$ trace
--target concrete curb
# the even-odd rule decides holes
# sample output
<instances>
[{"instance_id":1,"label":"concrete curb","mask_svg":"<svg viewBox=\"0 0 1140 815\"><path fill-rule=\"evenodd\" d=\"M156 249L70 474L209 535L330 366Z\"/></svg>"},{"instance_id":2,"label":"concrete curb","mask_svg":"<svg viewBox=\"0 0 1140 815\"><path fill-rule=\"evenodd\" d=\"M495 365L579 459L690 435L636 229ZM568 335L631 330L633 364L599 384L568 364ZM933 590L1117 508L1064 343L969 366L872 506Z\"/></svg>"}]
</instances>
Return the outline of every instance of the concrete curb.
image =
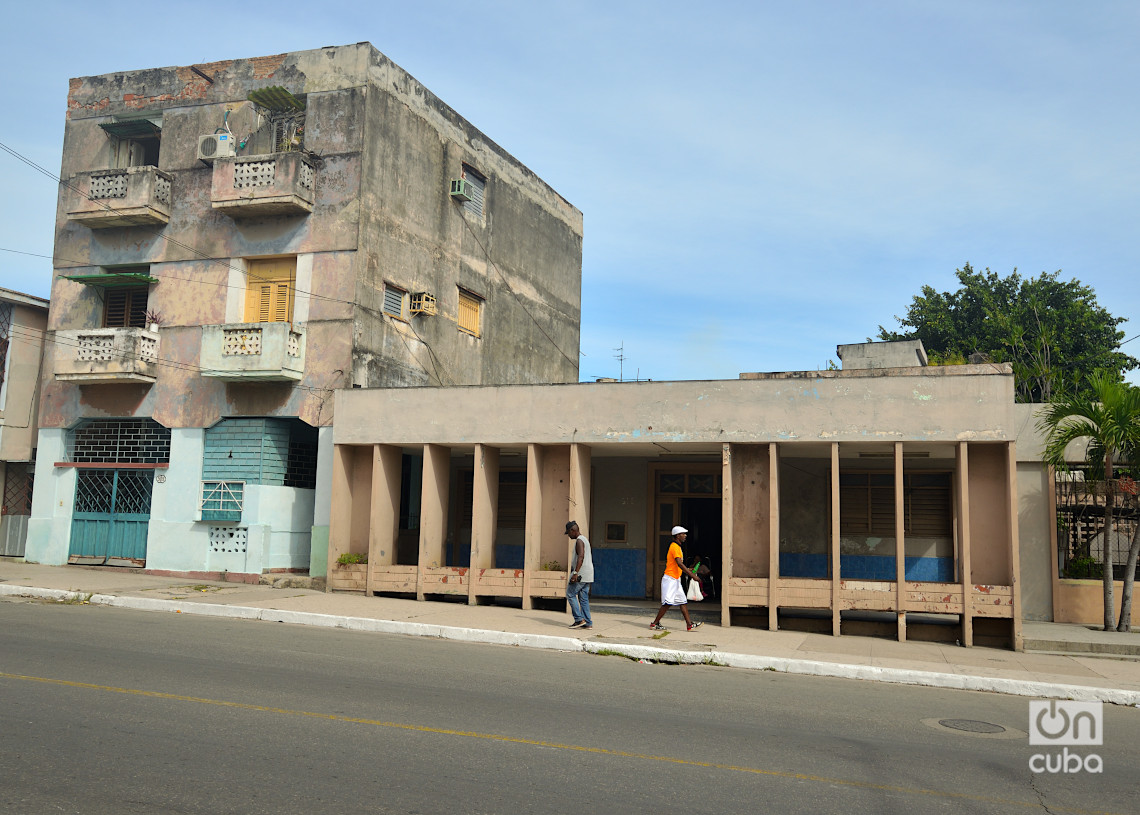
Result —
<instances>
[{"instance_id":1,"label":"concrete curb","mask_svg":"<svg viewBox=\"0 0 1140 815\"><path fill-rule=\"evenodd\" d=\"M766 670L790 674L873 681L949 689L991 692L1009 695L1140 706L1140 691L870 666L711 651L682 651L644 645L586 641L571 637L527 634L294 611L108 595L0 584L0 596L15 596L141 610L275 622L379 633L438 638L457 641L620 656L651 662L675 664L713 664L749 670Z\"/></svg>"}]
</instances>

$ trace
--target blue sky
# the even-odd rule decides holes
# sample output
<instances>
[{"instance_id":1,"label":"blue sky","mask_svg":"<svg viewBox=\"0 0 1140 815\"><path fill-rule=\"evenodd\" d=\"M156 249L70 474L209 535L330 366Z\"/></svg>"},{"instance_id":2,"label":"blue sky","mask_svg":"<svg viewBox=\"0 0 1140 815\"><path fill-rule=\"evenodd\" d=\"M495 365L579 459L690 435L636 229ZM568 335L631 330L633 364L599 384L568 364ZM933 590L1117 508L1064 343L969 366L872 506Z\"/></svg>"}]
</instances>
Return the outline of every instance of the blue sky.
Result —
<instances>
[{"instance_id":1,"label":"blue sky","mask_svg":"<svg viewBox=\"0 0 1140 815\"><path fill-rule=\"evenodd\" d=\"M966 262L1005 274L1056 271L1094 287L1101 305L1126 322L1126 338L1140 334L1138 211L1140 200L1139 5L1131 2L621 2L374 2L350 8L279 0L268 5L168 2L111 14L105 4L40 2L9 8L0 41L6 145L50 171L59 171L68 78L370 41L582 210L585 218L581 379L620 375L616 348L624 346L623 376L659 379L735 378L742 371L811 370L826 366L838 344L864 341L899 316L924 283L943 291L957 287L954 272ZM4 152L0 155L0 286L48 296L51 261L12 251L50 256L57 185ZM1140 338L1123 347L1140 357Z\"/></svg>"}]
</instances>

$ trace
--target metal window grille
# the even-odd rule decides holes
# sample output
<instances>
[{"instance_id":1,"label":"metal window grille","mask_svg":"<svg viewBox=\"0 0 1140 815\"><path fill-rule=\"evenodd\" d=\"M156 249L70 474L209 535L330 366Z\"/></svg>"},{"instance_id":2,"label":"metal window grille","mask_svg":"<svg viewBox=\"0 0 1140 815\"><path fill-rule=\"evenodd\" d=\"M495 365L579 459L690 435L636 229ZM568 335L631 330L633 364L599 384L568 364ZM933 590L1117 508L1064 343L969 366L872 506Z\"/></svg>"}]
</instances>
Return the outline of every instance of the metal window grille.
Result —
<instances>
[{"instance_id":1,"label":"metal window grille","mask_svg":"<svg viewBox=\"0 0 1140 815\"><path fill-rule=\"evenodd\" d=\"M404 300L407 292L396 287L385 284L383 295L383 304L382 308L385 313L393 316L400 317L404 317Z\"/></svg>"},{"instance_id":2,"label":"metal window grille","mask_svg":"<svg viewBox=\"0 0 1140 815\"><path fill-rule=\"evenodd\" d=\"M1058 563L1061 576L1078 579L1099 579L1103 574L1106 538L1115 579L1123 581L1131 541L1140 523L1140 497L1131 491L1135 482L1128 473L1110 483L1092 473L1088 467L1073 467L1067 472L1056 472L1056 483ZM1113 528L1108 535L1105 531L1105 511L1110 499L1113 505Z\"/></svg>"},{"instance_id":3,"label":"metal window grille","mask_svg":"<svg viewBox=\"0 0 1140 815\"><path fill-rule=\"evenodd\" d=\"M308 489L315 489L316 483L317 449L316 438L310 440L299 435L294 428L289 444L284 486Z\"/></svg>"},{"instance_id":4,"label":"metal window grille","mask_svg":"<svg viewBox=\"0 0 1140 815\"><path fill-rule=\"evenodd\" d=\"M470 199L462 203L464 210L482 218L484 211L486 178L465 163L462 167L461 177L469 182Z\"/></svg>"},{"instance_id":5,"label":"metal window grille","mask_svg":"<svg viewBox=\"0 0 1140 815\"><path fill-rule=\"evenodd\" d=\"M6 469L2 508L0 508L0 514L7 515L30 515L34 478L34 463L8 462Z\"/></svg>"},{"instance_id":6,"label":"metal window grille","mask_svg":"<svg viewBox=\"0 0 1140 815\"><path fill-rule=\"evenodd\" d=\"M0 303L0 386L4 384L7 358L10 345L10 340L13 310L13 305L10 303Z\"/></svg>"},{"instance_id":7,"label":"metal window grille","mask_svg":"<svg viewBox=\"0 0 1140 815\"><path fill-rule=\"evenodd\" d=\"M153 470L143 470L81 469L77 475L75 513L105 513L145 515L150 513L153 478Z\"/></svg>"},{"instance_id":8,"label":"metal window grille","mask_svg":"<svg viewBox=\"0 0 1140 815\"><path fill-rule=\"evenodd\" d=\"M171 431L151 419L124 419L120 420L87 420L68 433L66 448L67 460L74 463L169 463Z\"/></svg>"},{"instance_id":9,"label":"metal window grille","mask_svg":"<svg viewBox=\"0 0 1140 815\"><path fill-rule=\"evenodd\" d=\"M199 508L201 520L220 521L240 521L244 505L244 489L245 483L241 481L203 481L200 495Z\"/></svg>"}]
</instances>

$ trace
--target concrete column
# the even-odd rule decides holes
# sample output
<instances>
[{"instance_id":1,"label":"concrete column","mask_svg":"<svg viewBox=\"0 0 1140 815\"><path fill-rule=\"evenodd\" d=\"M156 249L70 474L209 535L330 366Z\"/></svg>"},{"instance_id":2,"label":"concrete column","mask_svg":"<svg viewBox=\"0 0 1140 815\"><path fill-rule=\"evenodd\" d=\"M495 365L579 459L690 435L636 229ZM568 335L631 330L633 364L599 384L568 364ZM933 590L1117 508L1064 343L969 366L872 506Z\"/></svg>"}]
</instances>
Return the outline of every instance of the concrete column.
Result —
<instances>
[{"instance_id":1,"label":"concrete column","mask_svg":"<svg viewBox=\"0 0 1140 815\"><path fill-rule=\"evenodd\" d=\"M722 553L721 598L721 625L728 628L731 623L731 603L732 599L730 579L733 573L734 556L735 506L736 491L739 487L734 478L733 458L734 446L725 442L722 446Z\"/></svg>"},{"instance_id":2,"label":"concrete column","mask_svg":"<svg viewBox=\"0 0 1140 815\"><path fill-rule=\"evenodd\" d=\"M417 599L425 600L423 587L426 567L443 565L447 526L446 522L449 494L450 470L450 448L441 445L424 444L423 470L417 579Z\"/></svg>"},{"instance_id":3,"label":"concrete column","mask_svg":"<svg viewBox=\"0 0 1140 815\"><path fill-rule=\"evenodd\" d=\"M524 531L524 565L522 606L524 610L532 609L531 584L534 575L541 569L541 542L543 527L543 478L546 452L539 444L528 444L527 467L526 503Z\"/></svg>"},{"instance_id":4,"label":"concrete column","mask_svg":"<svg viewBox=\"0 0 1140 815\"><path fill-rule=\"evenodd\" d=\"M353 449L345 445L334 445L331 470L332 486L330 501L329 538L327 550L327 569L330 573L340 555L349 551L352 522L352 500L351 478L353 459Z\"/></svg>"},{"instance_id":5,"label":"concrete column","mask_svg":"<svg viewBox=\"0 0 1140 815\"><path fill-rule=\"evenodd\" d=\"M396 559L401 491L402 449L389 445L373 445L373 466L368 546L368 564L366 586L366 593L371 596L373 589L373 572L375 568L393 565Z\"/></svg>"},{"instance_id":6,"label":"concrete column","mask_svg":"<svg viewBox=\"0 0 1140 815\"><path fill-rule=\"evenodd\" d=\"M896 605L898 632L898 641L906 642L905 581L905 509L903 447L902 442L894 442L894 489L896 553Z\"/></svg>"},{"instance_id":7,"label":"concrete column","mask_svg":"<svg viewBox=\"0 0 1140 815\"><path fill-rule=\"evenodd\" d=\"M834 441L831 445L831 515L830 544L832 569L831 578L831 601L833 636L839 636L841 632L840 590L841 568L840 537L840 495L839 478L840 472L839 443Z\"/></svg>"},{"instance_id":8,"label":"concrete column","mask_svg":"<svg viewBox=\"0 0 1140 815\"><path fill-rule=\"evenodd\" d=\"M1059 607L1059 582L1060 578L1059 547L1057 528L1057 502L1056 471L1050 464L1045 467L1046 474L1047 494L1046 498L1048 511L1047 519L1049 531L1051 586L1051 605L1055 619L1056 611Z\"/></svg>"},{"instance_id":9,"label":"concrete column","mask_svg":"<svg viewBox=\"0 0 1140 815\"><path fill-rule=\"evenodd\" d=\"M570 445L569 516L566 520L575 519L581 532L587 539L591 539L591 507L590 503L592 450L588 445L575 443Z\"/></svg>"},{"instance_id":10,"label":"concrete column","mask_svg":"<svg viewBox=\"0 0 1140 815\"><path fill-rule=\"evenodd\" d=\"M568 519L577 520L581 534L591 540L591 528L590 524L591 510L590 500L591 490L591 448L586 445L575 443L570 445L570 458ZM568 572L573 562L573 547L570 543L570 539L566 538L568 551L566 563ZM568 600L566 605L569 610Z\"/></svg>"},{"instance_id":11,"label":"concrete column","mask_svg":"<svg viewBox=\"0 0 1140 815\"><path fill-rule=\"evenodd\" d=\"M1011 554L1010 563L1013 610L1012 623L1012 648L1016 651L1024 651L1024 644L1022 630L1022 617L1019 552L1019 526L1016 442L1010 441L1005 445L1007 475L1006 482L1006 497L1009 514L1009 544Z\"/></svg>"},{"instance_id":12,"label":"concrete column","mask_svg":"<svg viewBox=\"0 0 1140 815\"><path fill-rule=\"evenodd\" d=\"M468 604L476 604L479 570L493 568L493 550L497 519L500 461L499 448L476 444L475 452L469 582Z\"/></svg>"},{"instance_id":13,"label":"concrete column","mask_svg":"<svg viewBox=\"0 0 1140 815\"><path fill-rule=\"evenodd\" d=\"M957 447L956 498L956 521L958 529L960 576L963 592L962 637L962 644L967 647L972 646L972 582L970 556L970 511L968 467L969 469L968 442L960 442Z\"/></svg>"},{"instance_id":14,"label":"concrete column","mask_svg":"<svg viewBox=\"0 0 1140 815\"><path fill-rule=\"evenodd\" d=\"M779 476L779 444L769 443L769 619L769 630L774 631L778 630L779 574L779 556L780 526L779 507L780 499Z\"/></svg>"}]
</instances>

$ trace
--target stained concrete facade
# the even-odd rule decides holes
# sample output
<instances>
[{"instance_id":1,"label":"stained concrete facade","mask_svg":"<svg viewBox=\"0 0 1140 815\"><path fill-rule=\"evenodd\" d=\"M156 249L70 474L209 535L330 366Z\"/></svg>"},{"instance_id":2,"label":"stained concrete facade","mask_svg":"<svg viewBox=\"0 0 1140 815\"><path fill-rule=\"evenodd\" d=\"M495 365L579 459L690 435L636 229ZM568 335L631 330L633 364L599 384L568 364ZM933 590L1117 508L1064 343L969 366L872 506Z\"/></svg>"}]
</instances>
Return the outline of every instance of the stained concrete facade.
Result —
<instances>
[{"instance_id":1,"label":"stained concrete facade","mask_svg":"<svg viewBox=\"0 0 1140 815\"><path fill-rule=\"evenodd\" d=\"M24 552L30 508L30 493L36 449L40 365L44 354L44 335L47 323L48 300L0 288L0 420L0 477L2 508L0 515L0 556L21 556Z\"/></svg>"},{"instance_id":2,"label":"stained concrete facade","mask_svg":"<svg viewBox=\"0 0 1140 815\"><path fill-rule=\"evenodd\" d=\"M1048 505L1030 406L1014 405L1013 375L1007 365L920 367L743 374L740 380L338 391L329 554L331 587L364 592L465 595L470 603L497 596L518 597L524 605L563 597L569 552L561 524L574 518L592 543L600 594L655 598L671 525L679 522L691 530L686 553L713 564L723 622L782 626L812 619L838 634L891 617L890 630L904 639L916 621L940 623L942 633L964 642L1020 643L1020 620L1050 618ZM519 522L517 503L502 496L525 480L524 518ZM339 554L368 554L368 566L336 566ZM1024 548L1034 569L1028 579L1020 564ZM398 544L410 534L418 542L414 551Z\"/></svg>"},{"instance_id":3,"label":"stained concrete facade","mask_svg":"<svg viewBox=\"0 0 1140 815\"><path fill-rule=\"evenodd\" d=\"M75 508L88 497L74 462L75 430L99 421L122 423L150 419L171 432L167 456L146 463L155 470L147 543L128 558L155 570L220 571L250 576L266 570L309 570L313 544L315 574L324 571L328 504L319 500L329 475L335 388L576 382L580 315L582 214L543 181L368 43L286 54L77 78L70 83L55 237L56 272L48 334L59 350L43 374L40 422L44 434L28 558L53 564L74 560ZM281 484L246 484L239 559L201 519L203 433L239 416L298 420L316 430L317 453L304 455L309 477L290 476ZM250 300L261 269L287 267L292 289L269 322L251 317ZM143 325L106 326L108 303L120 284L144 287L146 309L158 318ZM199 160L201 139L237 143L236 155ZM452 180L480 182L481 208L451 195ZM251 488L287 490L284 496L256 500ZM124 461L88 462L113 469ZM177 483L176 501L161 496Z\"/></svg>"}]
</instances>

